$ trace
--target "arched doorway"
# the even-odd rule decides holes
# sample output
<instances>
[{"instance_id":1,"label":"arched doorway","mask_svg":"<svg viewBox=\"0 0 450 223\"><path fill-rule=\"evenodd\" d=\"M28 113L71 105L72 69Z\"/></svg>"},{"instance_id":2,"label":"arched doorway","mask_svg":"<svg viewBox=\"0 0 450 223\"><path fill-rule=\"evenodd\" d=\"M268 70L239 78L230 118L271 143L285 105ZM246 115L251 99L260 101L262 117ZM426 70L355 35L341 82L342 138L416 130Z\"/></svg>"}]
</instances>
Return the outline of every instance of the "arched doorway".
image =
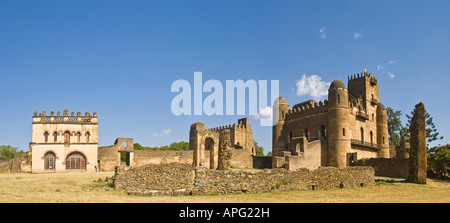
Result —
<instances>
[{"instance_id":1,"label":"arched doorway","mask_svg":"<svg viewBox=\"0 0 450 223\"><path fill-rule=\"evenodd\" d=\"M78 152L71 152L67 157L65 161L67 171L68 170L81 170L85 171L86 169L86 159L84 155L82 153Z\"/></svg>"},{"instance_id":2,"label":"arched doorway","mask_svg":"<svg viewBox=\"0 0 450 223\"><path fill-rule=\"evenodd\" d=\"M207 151L209 150L210 159L209 166L210 169L216 169L218 166L218 156L215 154L219 152L217 151L216 150L214 146L214 139L210 137L207 137L205 140L205 150Z\"/></svg>"},{"instance_id":3,"label":"arched doorway","mask_svg":"<svg viewBox=\"0 0 450 223\"><path fill-rule=\"evenodd\" d=\"M44 169L47 170L55 170L55 157L56 157L54 153L52 152L47 152L44 157Z\"/></svg>"}]
</instances>

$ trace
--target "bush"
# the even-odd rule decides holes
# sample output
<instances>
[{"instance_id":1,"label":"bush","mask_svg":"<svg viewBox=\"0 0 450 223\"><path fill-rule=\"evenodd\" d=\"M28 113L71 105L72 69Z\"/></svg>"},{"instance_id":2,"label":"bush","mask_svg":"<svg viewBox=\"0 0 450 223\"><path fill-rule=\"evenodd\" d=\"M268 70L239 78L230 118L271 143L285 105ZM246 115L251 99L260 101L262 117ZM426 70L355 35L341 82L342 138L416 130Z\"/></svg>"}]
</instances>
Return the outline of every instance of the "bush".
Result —
<instances>
[{"instance_id":1,"label":"bush","mask_svg":"<svg viewBox=\"0 0 450 223\"><path fill-rule=\"evenodd\" d=\"M428 152L427 157L427 168L437 175L439 177L449 177L450 171L450 144L447 144L447 145L436 147L431 148Z\"/></svg>"}]
</instances>

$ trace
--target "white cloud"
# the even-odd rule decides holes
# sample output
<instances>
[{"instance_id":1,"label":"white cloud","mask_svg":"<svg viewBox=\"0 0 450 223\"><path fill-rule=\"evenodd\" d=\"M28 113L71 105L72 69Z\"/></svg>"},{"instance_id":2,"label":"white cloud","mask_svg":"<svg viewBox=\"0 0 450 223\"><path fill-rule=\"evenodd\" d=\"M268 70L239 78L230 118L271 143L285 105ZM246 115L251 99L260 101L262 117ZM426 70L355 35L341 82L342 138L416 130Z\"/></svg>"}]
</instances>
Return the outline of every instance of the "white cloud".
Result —
<instances>
[{"instance_id":1,"label":"white cloud","mask_svg":"<svg viewBox=\"0 0 450 223\"><path fill-rule=\"evenodd\" d=\"M258 114L254 115L253 117L255 120L270 119L272 118L272 108L270 107L266 107L264 108L259 110Z\"/></svg>"},{"instance_id":2,"label":"white cloud","mask_svg":"<svg viewBox=\"0 0 450 223\"><path fill-rule=\"evenodd\" d=\"M389 72L387 72L390 78L393 79L395 77L395 73L394 75L393 73L388 71Z\"/></svg>"},{"instance_id":3,"label":"white cloud","mask_svg":"<svg viewBox=\"0 0 450 223\"><path fill-rule=\"evenodd\" d=\"M312 75L307 77L306 74L303 74L302 79L297 81L296 86L297 86L297 90L296 95L299 96L308 95L313 98L313 99L318 101L322 99L323 97L328 95L328 91L330 84L330 82L324 82L320 76L316 75Z\"/></svg>"},{"instance_id":4,"label":"white cloud","mask_svg":"<svg viewBox=\"0 0 450 223\"><path fill-rule=\"evenodd\" d=\"M394 64L394 67L397 62L396 60L391 60L387 62L377 66L377 72L379 72L379 74L386 74L392 79L396 76L392 71L391 73L391 69Z\"/></svg>"},{"instance_id":5,"label":"white cloud","mask_svg":"<svg viewBox=\"0 0 450 223\"><path fill-rule=\"evenodd\" d=\"M168 129L161 130L163 131L159 133L153 133L153 136L157 137L168 136L172 130L170 128Z\"/></svg>"},{"instance_id":6,"label":"white cloud","mask_svg":"<svg viewBox=\"0 0 450 223\"><path fill-rule=\"evenodd\" d=\"M384 66L380 65L377 66L377 71L380 71L384 69Z\"/></svg>"},{"instance_id":7,"label":"white cloud","mask_svg":"<svg viewBox=\"0 0 450 223\"><path fill-rule=\"evenodd\" d=\"M320 38L325 39L327 38L327 34L326 27L322 27L319 31L319 34Z\"/></svg>"},{"instance_id":8,"label":"white cloud","mask_svg":"<svg viewBox=\"0 0 450 223\"><path fill-rule=\"evenodd\" d=\"M360 32L356 32L352 34L352 38L356 40L362 38L363 37L362 32L361 30Z\"/></svg>"}]
</instances>

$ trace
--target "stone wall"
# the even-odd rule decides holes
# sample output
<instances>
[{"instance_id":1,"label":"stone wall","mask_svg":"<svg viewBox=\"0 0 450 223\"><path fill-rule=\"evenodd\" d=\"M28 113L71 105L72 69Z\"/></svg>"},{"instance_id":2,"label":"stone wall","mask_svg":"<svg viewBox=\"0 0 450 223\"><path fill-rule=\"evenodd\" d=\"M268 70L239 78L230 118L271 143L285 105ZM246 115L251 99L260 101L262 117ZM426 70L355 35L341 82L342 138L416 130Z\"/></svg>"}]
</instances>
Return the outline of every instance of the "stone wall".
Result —
<instances>
[{"instance_id":1,"label":"stone wall","mask_svg":"<svg viewBox=\"0 0 450 223\"><path fill-rule=\"evenodd\" d=\"M265 169L272 168L272 157L270 156L253 156L253 168L258 169Z\"/></svg>"},{"instance_id":2,"label":"stone wall","mask_svg":"<svg viewBox=\"0 0 450 223\"><path fill-rule=\"evenodd\" d=\"M150 164L161 164L174 163L172 162L187 164L192 165L193 161L193 150L186 151L182 151L160 150L134 150L134 166L140 166Z\"/></svg>"},{"instance_id":3,"label":"stone wall","mask_svg":"<svg viewBox=\"0 0 450 223\"><path fill-rule=\"evenodd\" d=\"M165 194L169 195L182 194L192 190L194 183L194 169L192 165L175 163L166 164L158 165L152 164L136 167L117 166L113 180L114 186L116 189L125 188L129 194L149 195L152 194Z\"/></svg>"},{"instance_id":4,"label":"stone wall","mask_svg":"<svg viewBox=\"0 0 450 223\"><path fill-rule=\"evenodd\" d=\"M370 159L364 159L356 160L354 163L355 166L369 166L373 168L375 172L375 176L379 176L399 178L405 178L405 180L408 176L409 166L409 159L393 158L395 159L383 158L372 158Z\"/></svg>"},{"instance_id":5,"label":"stone wall","mask_svg":"<svg viewBox=\"0 0 450 223\"><path fill-rule=\"evenodd\" d=\"M305 190L343 188L348 188L375 185L373 168L369 167L351 167L343 168L325 167L311 171L306 169L302 169L294 171L289 171L285 169L270 169L251 171L238 171L234 170L222 171L203 168L193 168L192 165L171 163L172 164L154 165L148 165L135 168L131 168L117 167L114 179L114 185L116 189L125 189L129 194L144 195L164 194L165 195L176 195L180 194L191 195L229 194L250 193L258 193L280 191Z\"/></svg>"},{"instance_id":6,"label":"stone wall","mask_svg":"<svg viewBox=\"0 0 450 223\"><path fill-rule=\"evenodd\" d=\"M19 154L14 158L9 160L4 161L0 161L0 173L27 173L31 172L31 155L28 151L23 153Z\"/></svg>"}]
</instances>

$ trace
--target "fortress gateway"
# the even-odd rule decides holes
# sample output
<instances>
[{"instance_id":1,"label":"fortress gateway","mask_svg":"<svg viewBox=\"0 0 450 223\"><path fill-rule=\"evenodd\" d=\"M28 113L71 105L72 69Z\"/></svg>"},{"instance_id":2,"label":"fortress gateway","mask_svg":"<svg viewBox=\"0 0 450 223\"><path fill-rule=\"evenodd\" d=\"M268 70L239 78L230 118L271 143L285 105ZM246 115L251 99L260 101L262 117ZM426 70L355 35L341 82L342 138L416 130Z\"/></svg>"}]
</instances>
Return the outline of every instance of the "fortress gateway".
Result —
<instances>
[{"instance_id":1,"label":"fortress gateway","mask_svg":"<svg viewBox=\"0 0 450 223\"><path fill-rule=\"evenodd\" d=\"M274 109L278 103L279 112L273 110L274 118L278 123L273 128L272 168L285 167L291 170L301 168L315 169L321 166L343 167L351 165L356 159L371 158L389 158L389 148L387 118L387 112L384 106L379 102L377 79L370 73L365 72L348 77L348 89L341 80L332 81L328 91L328 101L316 103L313 99L294 105L291 110L285 98L279 97L275 102Z\"/></svg>"}]
</instances>

